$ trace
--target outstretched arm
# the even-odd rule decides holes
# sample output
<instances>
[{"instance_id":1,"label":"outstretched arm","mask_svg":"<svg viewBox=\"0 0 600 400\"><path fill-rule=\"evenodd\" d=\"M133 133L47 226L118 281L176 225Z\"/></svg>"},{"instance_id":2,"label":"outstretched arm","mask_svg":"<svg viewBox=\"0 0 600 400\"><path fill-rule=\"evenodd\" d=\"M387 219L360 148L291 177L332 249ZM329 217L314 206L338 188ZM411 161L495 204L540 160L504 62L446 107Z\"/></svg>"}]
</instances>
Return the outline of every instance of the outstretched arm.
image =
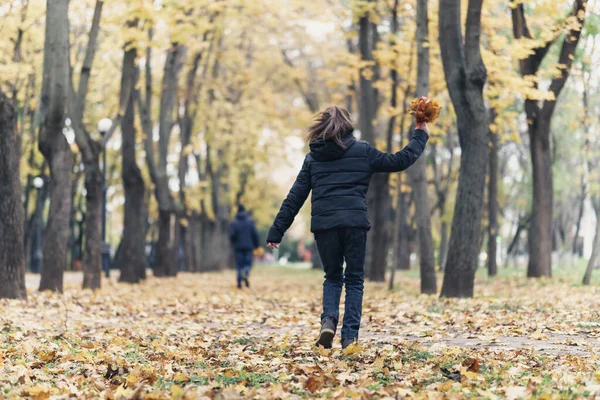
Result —
<instances>
[{"instance_id":1,"label":"outstretched arm","mask_svg":"<svg viewBox=\"0 0 600 400\"><path fill-rule=\"evenodd\" d=\"M422 129L416 129L410 141L406 147L400 151L394 154L385 153L378 150L374 147L369 147L369 155L370 165L373 172L396 172L405 170L413 164L420 157L424 150L429 137L426 131Z\"/></svg>"},{"instance_id":2,"label":"outstretched arm","mask_svg":"<svg viewBox=\"0 0 600 400\"><path fill-rule=\"evenodd\" d=\"M308 157L304 161L302 168L298 176L287 197L284 201L268 234L267 242L275 244L280 243L285 233L293 222L295 217L305 202L311 190L311 184Z\"/></svg>"}]
</instances>

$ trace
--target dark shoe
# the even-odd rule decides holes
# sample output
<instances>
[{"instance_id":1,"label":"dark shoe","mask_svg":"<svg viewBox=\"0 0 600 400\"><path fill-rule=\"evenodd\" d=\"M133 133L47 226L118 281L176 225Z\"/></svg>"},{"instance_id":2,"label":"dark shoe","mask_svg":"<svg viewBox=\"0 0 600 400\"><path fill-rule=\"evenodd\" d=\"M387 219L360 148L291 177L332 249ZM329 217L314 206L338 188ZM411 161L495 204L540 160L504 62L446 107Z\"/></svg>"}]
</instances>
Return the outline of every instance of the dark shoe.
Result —
<instances>
[{"instance_id":1,"label":"dark shoe","mask_svg":"<svg viewBox=\"0 0 600 400\"><path fill-rule=\"evenodd\" d=\"M319 336L316 343L317 346L321 346L326 349L332 348L333 342L334 337L336 332L336 323L334 319L330 317L327 317L322 320L322 324Z\"/></svg>"},{"instance_id":2,"label":"dark shoe","mask_svg":"<svg viewBox=\"0 0 600 400\"><path fill-rule=\"evenodd\" d=\"M342 342L342 349L344 350L351 345L357 342L357 341L358 340L349 338L350 339L343 339Z\"/></svg>"},{"instance_id":3,"label":"dark shoe","mask_svg":"<svg viewBox=\"0 0 600 400\"><path fill-rule=\"evenodd\" d=\"M250 287L248 278L245 278L244 281L245 284L248 289Z\"/></svg>"}]
</instances>

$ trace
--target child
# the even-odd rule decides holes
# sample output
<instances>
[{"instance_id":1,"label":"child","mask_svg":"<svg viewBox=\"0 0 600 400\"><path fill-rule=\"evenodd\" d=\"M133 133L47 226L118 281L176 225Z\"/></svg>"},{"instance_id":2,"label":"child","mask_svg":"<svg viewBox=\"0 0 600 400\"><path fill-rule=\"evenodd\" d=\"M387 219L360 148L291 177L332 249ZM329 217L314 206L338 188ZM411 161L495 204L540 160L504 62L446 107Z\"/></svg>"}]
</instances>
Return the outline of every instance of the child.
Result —
<instances>
[{"instance_id":1,"label":"child","mask_svg":"<svg viewBox=\"0 0 600 400\"><path fill-rule=\"evenodd\" d=\"M230 228L229 237L235 251L236 262L237 266L237 285L238 289L242 289L242 282L244 282L246 287L250 287L249 280L249 274L252 266L253 258L253 251L259 247L259 235L254 222L244 206L240 204L238 210L235 220L231 223Z\"/></svg>"},{"instance_id":2,"label":"child","mask_svg":"<svg viewBox=\"0 0 600 400\"><path fill-rule=\"evenodd\" d=\"M321 316L321 330L316 344L331 349L337 327L342 286L346 287L345 313L341 333L342 349L357 341L361 319L367 235L370 225L367 209L367 192L372 174L378 172L395 172L405 170L417 160L424 150L428 137L427 123L419 123L409 144L401 151L395 154L383 153L368 143L356 140L353 134L353 127L349 112L339 106L331 106L316 116L313 124L308 129L309 154L305 158L301 171L283 204L268 234L267 242L269 248L277 248L312 189L312 213L311 226L324 267L325 277L323 288L323 312ZM343 271L344 260L347 266Z\"/></svg>"}]
</instances>

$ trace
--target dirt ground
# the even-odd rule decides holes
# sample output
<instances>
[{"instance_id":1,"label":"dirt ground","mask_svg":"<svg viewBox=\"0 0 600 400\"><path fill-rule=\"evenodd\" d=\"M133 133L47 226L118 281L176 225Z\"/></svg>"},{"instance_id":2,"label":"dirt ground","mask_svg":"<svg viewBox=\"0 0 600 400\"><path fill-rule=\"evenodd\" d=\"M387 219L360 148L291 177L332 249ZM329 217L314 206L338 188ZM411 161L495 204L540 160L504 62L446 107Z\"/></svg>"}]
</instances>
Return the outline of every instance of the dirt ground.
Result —
<instances>
[{"instance_id":1,"label":"dirt ground","mask_svg":"<svg viewBox=\"0 0 600 400\"><path fill-rule=\"evenodd\" d=\"M400 274L394 292L388 291L386 285L366 283L360 344L343 353L337 341L332 351L315 348L313 342L318 331L322 272L262 267L253 271L250 289L238 290L234 284L234 273L180 274L177 278L153 279L136 286L117 284L114 276L96 293L80 290L81 275L67 274L65 296L36 292L36 277L28 276L29 301L0 301L0 323L4 332L0 339L0 391L5 397L152 398L436 398L573 398L593 396L599 392L600 315L598 287L581 287L563 279L536 281L518 278L477 279L475 299L450 300L418 295L419 279Z\"/></svg>"}]
</instances>

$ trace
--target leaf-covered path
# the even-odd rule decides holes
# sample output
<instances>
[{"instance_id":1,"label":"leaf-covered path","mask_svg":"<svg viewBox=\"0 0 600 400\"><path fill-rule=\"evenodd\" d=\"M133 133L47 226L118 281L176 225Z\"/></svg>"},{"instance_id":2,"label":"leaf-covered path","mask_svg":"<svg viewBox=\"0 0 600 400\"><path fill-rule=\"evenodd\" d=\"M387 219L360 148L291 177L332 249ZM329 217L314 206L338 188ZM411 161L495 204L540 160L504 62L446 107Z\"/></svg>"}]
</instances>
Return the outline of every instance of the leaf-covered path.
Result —
<instances>
[{"instance_id":1,"label":"leaf-covered path","mask_svg":"<svg viewBox=\"0 0 600 400\"><path fill-rule=\"evenodd\" d=\"M64 297L31 291L28 302L4 301L0 302L0 389L7 398L27 396L42 399L54 396L124 398L337 398L466 397L573 397L593 395L600 387L598 368L600 349L600 300L596 287L582 288L566 282L500 278L494 281L478 281L475 300L447 300L418 295L418 279L401 276L395 292L391 293L382 285L367 284L360 345L343 354L337 342L332 352L314 348L313 343L319 325L321 274L314 271L260 268L253 272L251 290L237 291L232 272L209 274L183 274L173 279L150 279L138 287L107 282L100 293L81 291L75 275L68 278Z\"/></svg>"}]
</instances>

